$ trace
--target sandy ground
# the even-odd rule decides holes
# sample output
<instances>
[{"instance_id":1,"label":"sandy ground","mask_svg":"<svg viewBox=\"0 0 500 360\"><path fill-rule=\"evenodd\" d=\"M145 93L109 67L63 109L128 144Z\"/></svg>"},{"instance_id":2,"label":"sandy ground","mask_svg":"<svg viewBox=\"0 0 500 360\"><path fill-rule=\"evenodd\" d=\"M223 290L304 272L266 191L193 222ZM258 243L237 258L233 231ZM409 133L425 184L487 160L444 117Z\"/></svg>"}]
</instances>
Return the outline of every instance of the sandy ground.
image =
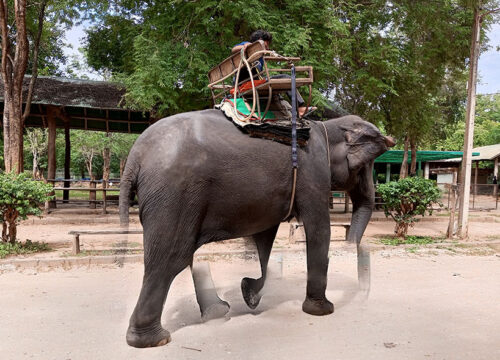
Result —
<instances>
[{"instance_id":1,"label":"sandy ground","mask_svg":"<svg viewBox=\"0 0 500 360\"><path fill-rule=\"evenodd\" d=\"M313 317L300 311L306 284L306 263L303 254L284 254L282 271L273 261L274 276L269 282L260 305L256 310L248 309L242 299L239 288L241 276L258 276L258 265L255 261L233 260L211 263L212 273L221 297L231 303L230 318L201 323L189 271L182 272L174 282L165 307L162 323L172 334L172 342L166 346L152 349L134 349L126 345L125 336L128 320L137 299L142 277L142 264L131 264L119 269L113 266L83 268L68 270L10 272L0 275L0 359L278 359L500 359L500 259L499 255L481 256L418 255L395 250L372 253L372 290L366 302L358 295L354 251L348 249L331 256L327 296L336 306L333 316Z\"/></svg>"}]
</instances>

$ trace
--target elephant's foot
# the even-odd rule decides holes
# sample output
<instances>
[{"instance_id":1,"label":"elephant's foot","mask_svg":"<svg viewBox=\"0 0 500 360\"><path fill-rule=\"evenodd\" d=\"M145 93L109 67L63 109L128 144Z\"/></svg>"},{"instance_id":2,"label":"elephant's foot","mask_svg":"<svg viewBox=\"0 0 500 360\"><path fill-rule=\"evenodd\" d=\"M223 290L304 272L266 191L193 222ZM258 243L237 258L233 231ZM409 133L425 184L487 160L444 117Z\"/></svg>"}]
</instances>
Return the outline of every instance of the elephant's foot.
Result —
<instances>
[{"instance_id":1,"label":"elephant's foot","mask_svg":"<svg viewBox=\"0 0 500 360\"><path fill-rule=\"evenodd\" d=\"M220 299L219 300L218 302L213 304L207 308L203 310L201 315L202 319L204 322L215 319L224 317L229 311L230 310L230 306L227 302Z\"/></svg>"},{"instance_id":2,"label":"elephant's foot","mask_svg":"<svg viewBox=\"0 0 500 360\"><path fill-rule=\"evenodd\" d=\"M129 326L126 336L126 340L129 345L138 348L156 347L165 345L171 341L171 337L169 332L161 327L161 324L150 328L139 329Z\"/></svg>"},{"instance_id":3,"label":"elephant's foot","mask_svg":"<svg viewBox=\"0 0 500 360\"><path fill-rule=\"evenodd\" d=\"M330 314L334 312L334 304L329 301L325 298L320 300L317 300L307 297L303 303L302 310L307 313L312 315L321 316Z\"/></svg>"},{"instance_id":4,"label":"elephant's foot","mask_svg":"<svg viewBox=\"0 0 500 360\"><path fill-rule=\"evenodd\" d=\"M258 305L262 296L259 294L260 289L258 284L259 280L254 279L246 277L242 279L241 286L243 297L246 303L251 309L255 309ZM255 290L258 289L259 288L259 290Z\"/></svg>"}]
</instances>

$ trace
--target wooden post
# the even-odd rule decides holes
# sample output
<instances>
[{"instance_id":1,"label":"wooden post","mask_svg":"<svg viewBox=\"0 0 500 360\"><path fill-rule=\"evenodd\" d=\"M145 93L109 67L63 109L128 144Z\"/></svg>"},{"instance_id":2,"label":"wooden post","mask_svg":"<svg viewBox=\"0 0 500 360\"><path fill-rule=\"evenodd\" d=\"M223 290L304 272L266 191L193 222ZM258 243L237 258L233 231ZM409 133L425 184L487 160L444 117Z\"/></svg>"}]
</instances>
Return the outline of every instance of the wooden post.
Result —
<instances>
[{"instance_id":1,"label":"wooden post","mask_svg":"<svg viewBox=\"0 0 500 360\"><path fill-rule=\"evenodd\" d=\"M463 154L460 186L461 186L460 192L459 225L459 236L463 238L468 238L468 224L469 208L470 192L471 170L472 154L474 130L476 95L477 69L478 58L480 47L480 36L481 22L480 9L481 5L479 1L474 10L474 22L471 43L471 47L469 65L469 73L466 116L466 121Z\"/></svg>"},{"instance_id":2,"label":"wooden post","mask_svg":"<svg viewBox=\"0 0 500 360\"><path fill-rule=\"evenodd\" d=\"M429 179L430 170L430 166L428 162L425 162L424 167L424 177L425 179Z\"/></svg>"},{"instance_id":3,"label":"wooden post","mask_svg":"<svg viewBox=\"0 0 500 360\"><path fill-rule=\"evenodd\" d=\"M79 238L80 234L74 234L73 245L73 254L75 255L80 253L80 245Z\"/></svg>"},{"instance_id":4,"label":"wooden post","mask_svg":"<svg viewBox=\"0 0 500 360\"><path fill-rule=\"evenodd\" d=\"M474 183L473 201L473 208L472 206L473 210L475 206L475 197L477 196L478 188L477 186L478 174L479 161L476 161L475 166Z\"/></svg>"},{"instance_id":5,"label":"wooden post","mask_svg":"<svg viewBox=\"0 0 500 360\"><path fill-rule=\"evenodd\" d=\"M495 196L496 198L498 191L498 173L499 159L498 157L494 159L494 165L493 174L496 179L497 179L497 184L494 184L493 189L493 196Z\"/></svg>"},{"instance_id":6,"label":"wooden post","mask_svg":"<svg viewBox=\"0 0 500 360\"><path fill-rule=\"evenodd\" d=\"M103 179L103 214L107 214L107 204L106 195L107 181L106 183Z\"/></svg>"},{"instance_id":7,"label":"wooden post","mask_svg":"<svg viewBox=\"0 0 500 360\"><path fill-rule=\"evenodd\" d=\"M90 192L89 190L89 208L94 209L96 208L96 192L95 190L91 190ZM95 189L96 187L96 181L93 179L91 179L89 185L89 186L91 189Z\"/></svg>"},{"instance_id":8,"label":"wooden post","mask_svg":"<svg viewBox=\"0 0 500 360\"><path fill-rule=\"evenodd\" d=\"M391 169L391 165L392 164L388 163L386 165L386 183L390 182L391 180L390 181Z\"/></svg>"},{"instance_id":9,"label":"wooden post","mask_svg":"<svg viewBox=\"0 0 500 360\"><path fill-rule=\"evenodd\" d=\"M48 107L47 111L48 135L48 174L47 176L48 180L55 180L56 174L56 122L55 115L52 109ZM56 208L56 203L55 199L49 202L48 207L51 208ZM51 183L54 185L54 182Z\"/></svg>"},{"instance_id":10,"label":"wooden post","mask_svg":"<svg viewBox=\"0 0 500 360\"><path fill-rule=\"evenodd\" d=\"M65 139L65 153L64 172L64 176L65 180L69 180L71 176L70 173L71 151L70 134L70 126L69 119L65 117L64 121ZM68 204L69 198L69 190L63 190L63 202ZM70 181L64 181L64 188L70 188Z\"/></svg>"},{"instance_id":11,"label":"wooden post","mask_svg":"<svg viewBox=\"0 0 500 360\"><path fill-rule=\"evenodd\" d=\"M449 190L451 193L451 199L450 216L449 223L447 231L447 238L452 238L455 234L455 223L456 203L457 181L458 176L457 175L457 171L453 171L453 181L451 185Z\"/></svg>"},{"instance_id":12,"label":"wooden post","mask_svg":"<svg viewBox=\"0 0 500 360\"><path fill-rule=\"evenodd\" d=\"M104 148L103 153L103 177L102 181L103 195L103 213L105 214L107 213L106 208L107 205L106 200L106 189L109 182L110 176L110 168L111 150L108 142L108 145ZM110 137L110 135L108 132L105 136Z\"/></svg>"},{"instance_id":13,"label":"wooden post","mask_svg":"<svg viewBox=\"0 0 500 360\"><path fill-rule=\"evenodd\" d=\"M349 211L349 196L347 192L343 193L345 194L345 206L344 213L348 213Z\"/></svg>"}]
</instances>

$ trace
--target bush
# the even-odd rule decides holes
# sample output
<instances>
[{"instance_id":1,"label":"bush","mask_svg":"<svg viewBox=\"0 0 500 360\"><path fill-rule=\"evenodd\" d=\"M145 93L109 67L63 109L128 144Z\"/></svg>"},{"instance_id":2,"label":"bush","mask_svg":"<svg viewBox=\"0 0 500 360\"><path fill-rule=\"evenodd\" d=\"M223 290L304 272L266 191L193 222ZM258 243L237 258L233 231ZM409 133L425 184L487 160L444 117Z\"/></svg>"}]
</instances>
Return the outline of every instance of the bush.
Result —
<instances>
[{"instance_id":1,"label":"bush","mask_svg":"<svg viewBox=\"0 0 500 360\"><path fill-rule=\"evenodd\" d=\"M50 194L52 190L52 186L39 181L34 181L28 174L0 173L0 214L2 221L2 240L5 242L9 241L11 244L15 244L17 233L17 225L21 220L25 220L30 215L42 216L42 205L53 197Z\"/></svg>"},{"instance_id":2,"label":"bush","mask_svg":"<svg viewBox=\"0 0 500 360\"><path fill-rule=\"evenodd\" d=\"M429 180L419 177L408 177L395 182L391 182L379 185L377 191L381 196L384 202L384 212L387 217L391 216L395 220L396 224L395 232L398 237L406 238L409 227L419 220L418 216L423 216L427 213L432 215L432 207L435 203L442 207L440 200L441 193L434 180Z\"/></svg>"}]
</instances>

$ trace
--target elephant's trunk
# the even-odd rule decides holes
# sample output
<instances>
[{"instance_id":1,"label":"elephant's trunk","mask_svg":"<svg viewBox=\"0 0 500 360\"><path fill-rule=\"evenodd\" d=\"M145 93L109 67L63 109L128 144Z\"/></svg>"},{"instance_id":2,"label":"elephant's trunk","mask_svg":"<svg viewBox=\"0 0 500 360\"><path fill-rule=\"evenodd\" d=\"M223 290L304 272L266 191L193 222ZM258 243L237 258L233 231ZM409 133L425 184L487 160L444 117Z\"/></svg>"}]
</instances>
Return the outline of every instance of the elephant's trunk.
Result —
<instances>
[{"instance_id":1,"label":"elephant's trunk","mask_svg":"<svg viewBox=\"0 0 500 360\"><path fill-rule=\"evenodd\" d=\"M348 235L348 241L353 242L359 244L369 221L371 217L373 205L364 205L355 209L354 209L352 217L350 229Z\"/></svg>"},{"instance_id":2,"label":"elephant's trunk","mask_svg":"<svg viewBox=\"0 0 500 360\"><path fill-rule=\"evenodd\" d=\"M373 164L370 166L366 166L359 175L359 182L349 193L353 203L353 212L350 229L347 238L348 241L359 244L372 214L374 203L375 191L372 176L372 170Z\"/></svg>"}]
</instances>

